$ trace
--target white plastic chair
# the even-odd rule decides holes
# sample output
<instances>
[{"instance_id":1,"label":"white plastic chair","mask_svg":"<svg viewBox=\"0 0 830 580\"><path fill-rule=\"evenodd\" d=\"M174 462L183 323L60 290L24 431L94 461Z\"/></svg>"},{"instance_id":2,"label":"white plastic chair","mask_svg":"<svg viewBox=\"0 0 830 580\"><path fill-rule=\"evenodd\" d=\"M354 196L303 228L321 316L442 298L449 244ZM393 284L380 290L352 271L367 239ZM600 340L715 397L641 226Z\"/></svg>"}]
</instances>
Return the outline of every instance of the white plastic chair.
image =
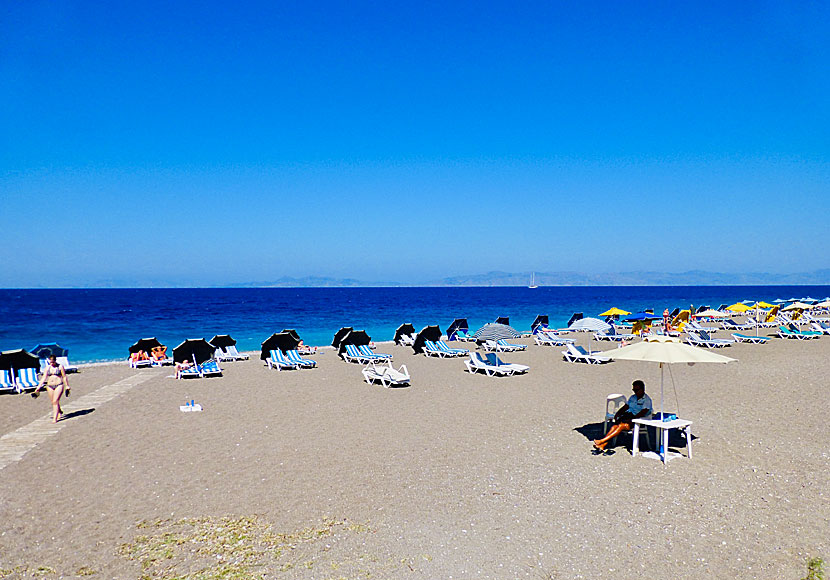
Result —
<instances>
[{"instance_id":1,"label":"white plastic chair","mask_svg":"<svg viewBox=\"0 0 830 580\"><path fill-rule=\"evenodd\" d=\"M618 410L628 402L624 395L615 393L607 395L606 402L605 418L603 425L603 435L607 434L609 424L614 418ZM645 435L647 445L650 450L651 448L650 437L649 438L648 428L642 428L640 433ZM612 441L612 445L616 445L616 436ZM627 432L633 436L633 429Z\"/></svg>"}]
</instances>

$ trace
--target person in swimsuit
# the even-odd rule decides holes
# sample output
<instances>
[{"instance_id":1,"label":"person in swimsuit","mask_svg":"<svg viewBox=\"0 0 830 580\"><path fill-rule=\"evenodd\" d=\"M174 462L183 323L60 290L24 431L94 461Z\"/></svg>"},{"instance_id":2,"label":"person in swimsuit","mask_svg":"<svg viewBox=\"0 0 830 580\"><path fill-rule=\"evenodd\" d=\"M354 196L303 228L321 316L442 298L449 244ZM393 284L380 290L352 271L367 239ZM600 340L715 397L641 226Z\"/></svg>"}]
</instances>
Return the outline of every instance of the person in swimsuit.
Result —
<instances>
[{"instance_id":1,"label":"person in swimsuit","mask_svg":"<svg viewBox=\"0 0 830 580\"><path fill-rule=\"evenodd\" d=\"M60 404L60 400L65 391L67 398L71 392L67 381L64 367L57 362L55 355L49 356L49 363L42 373L39 384L35 391L35 394L39 392L44 385L50 397L53 408L53 423L58 422L62 417L62 410Z\"/></svg>"}]
</instances>

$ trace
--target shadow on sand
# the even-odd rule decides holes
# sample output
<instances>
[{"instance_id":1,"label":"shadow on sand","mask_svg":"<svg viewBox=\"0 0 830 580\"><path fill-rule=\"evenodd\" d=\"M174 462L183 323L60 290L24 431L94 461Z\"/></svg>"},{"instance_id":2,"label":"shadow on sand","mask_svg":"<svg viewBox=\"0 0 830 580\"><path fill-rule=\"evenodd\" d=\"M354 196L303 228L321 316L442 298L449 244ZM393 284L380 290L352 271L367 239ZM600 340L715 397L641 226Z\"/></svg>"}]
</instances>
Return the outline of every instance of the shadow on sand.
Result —
<instances>
[{"instance_id":1,"label":"shadow on sand","mask_svg":"<svg viewBox=\"0 0 830 580\"><path fill-rule=\"evenodd\" d=\"M67 413L62 416L61 421L66 421L64 420L73 419L82 416L87 415L95 411L95 408L88 408L90 409L85 409L74 411L70 413Z\"/></svg>"}]
</instances>

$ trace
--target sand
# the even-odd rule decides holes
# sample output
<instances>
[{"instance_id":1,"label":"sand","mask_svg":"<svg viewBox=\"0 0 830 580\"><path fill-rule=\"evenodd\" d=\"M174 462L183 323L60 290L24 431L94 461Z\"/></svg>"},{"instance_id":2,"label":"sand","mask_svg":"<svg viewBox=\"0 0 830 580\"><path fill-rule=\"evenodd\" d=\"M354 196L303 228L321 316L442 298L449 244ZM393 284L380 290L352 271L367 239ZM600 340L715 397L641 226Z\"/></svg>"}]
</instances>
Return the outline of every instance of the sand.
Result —
<instances>
[{"instance_id":1,"label":"sand","mask_svg":"<svg viewBox=\"0 0 830 580\"><path fill-rule=\"evenodd\" d=\"M649 393L659 405L659 371L656 364L619 362L599 366L565 363L558 348L531 346L527 352L503 355L503 359L532 366L528 375L500 379L465 373L462 360L439 360L412 355L412 348L378 345L408 367L414 379L410 388L387 389L362 382L360 366L344 363L331 351L317 355L319 369L276 372L255 360L223 364L223 378L180 381L167 378L171 369L133 370L124 364L89 367L71 378L73 402L138 373L150 378L111 400L80 410L23 456L0 470L0 577L174 578L192 574L191 578L802 578L808 556L830 557L830 507L827 368L830 338L811 341L775 340L765 345L735 345L723 351L739 363L672 367L680 407L667 374L667 408L694 422L694 457L663 464L630 454L630 438L622 436L612 454L594 455L589 441L599 433L607 393L629 393L632 379L644 378ZM47 397L0 396L0 434L8 434L49 414ZM203 413L180 413L179 406L192 398L205 407ZM672 445L685 453L681 437Z\"/></svg>"}]
</instances>

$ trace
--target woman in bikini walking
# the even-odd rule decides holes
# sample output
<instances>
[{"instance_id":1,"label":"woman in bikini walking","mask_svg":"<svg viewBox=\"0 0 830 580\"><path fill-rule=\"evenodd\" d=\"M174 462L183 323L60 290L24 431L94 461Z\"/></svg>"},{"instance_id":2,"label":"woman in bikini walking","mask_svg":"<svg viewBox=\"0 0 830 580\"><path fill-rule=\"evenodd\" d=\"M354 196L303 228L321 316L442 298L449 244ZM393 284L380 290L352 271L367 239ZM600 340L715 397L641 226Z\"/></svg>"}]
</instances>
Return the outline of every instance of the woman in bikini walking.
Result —
<instances>
[{"instance_id":1,"label":"woman in bikini walking","mask_svg":"<svg viewBox=\"0 0 830 580\"><path fill-rule=\"evenodd\" d=\"M57 362L55 355L49 357L49 363L42 373L39 385L33 394L34 397L45 384L46 389L50 397L53 407L53 423L58 422L62 416L62 412L60 404L60 400L65 391L67 398L71 392L67 381L64 367Z\"/></svg>"}]
</instances>

